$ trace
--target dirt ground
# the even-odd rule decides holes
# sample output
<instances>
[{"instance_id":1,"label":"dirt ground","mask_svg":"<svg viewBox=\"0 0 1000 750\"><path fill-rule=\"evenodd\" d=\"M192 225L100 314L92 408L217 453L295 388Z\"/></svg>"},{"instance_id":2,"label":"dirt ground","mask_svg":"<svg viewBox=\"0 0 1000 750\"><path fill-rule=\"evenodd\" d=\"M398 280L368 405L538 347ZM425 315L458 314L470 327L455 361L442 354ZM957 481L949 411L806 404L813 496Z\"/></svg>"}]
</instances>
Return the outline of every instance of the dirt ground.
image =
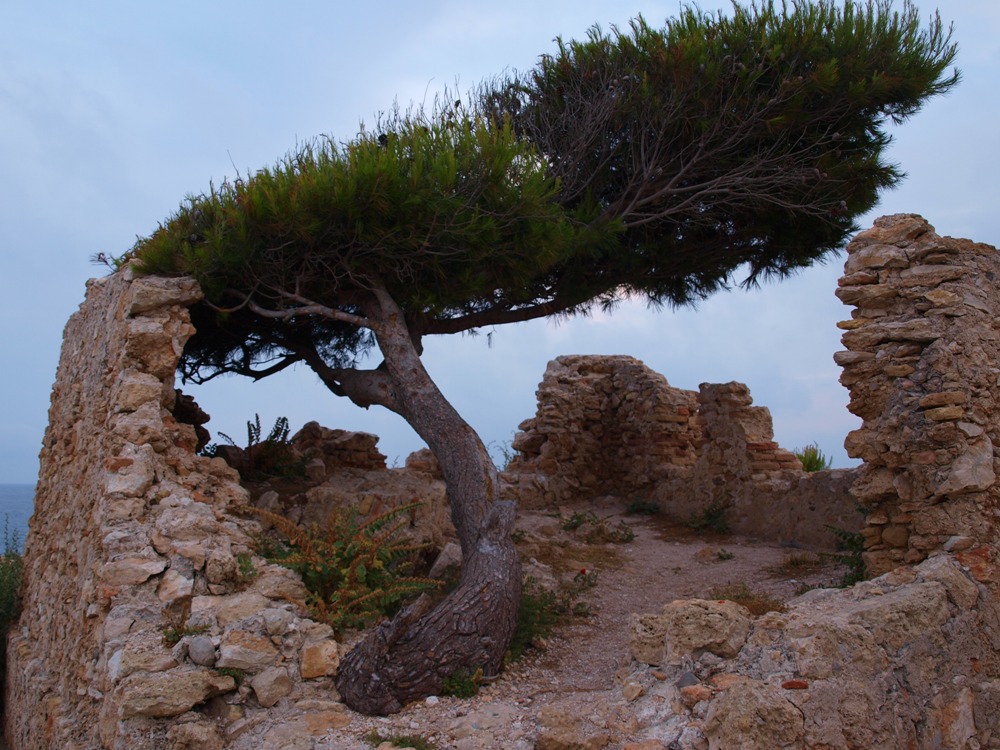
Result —
<instances>
[{"instance_id":1,"label":"dirt ground","mask_svg":"<svg viewBox=\"0 0 1000 750\"><path fill-rule=\"evenodd\" d=\"M751 609L777 606L811 587L837 585L845 570L833 560L814 551L778 546L727 534L696 534L684 523L658 515L627 514L624 502L606 501L587 510L576 507L561 514L522 513L517 524L519 544L526 573L542 585L580 592L571 600L576 614L566 614L555 631L471 699L441 697L414 704L393 717L373 718L346 712L346 723L317 742L316 749L371 748L373 731L383 738L417 737L439 750L533 749L539 732L538 715L548 706L571 712L593 710L600 713L612 739L606 748L621 748L633 740L628 722L608 721L615 688L627 676L631 661L627 644L630 613L658 613L664 604L679 598L745 598Z\"/></svg>"}]
</instances>

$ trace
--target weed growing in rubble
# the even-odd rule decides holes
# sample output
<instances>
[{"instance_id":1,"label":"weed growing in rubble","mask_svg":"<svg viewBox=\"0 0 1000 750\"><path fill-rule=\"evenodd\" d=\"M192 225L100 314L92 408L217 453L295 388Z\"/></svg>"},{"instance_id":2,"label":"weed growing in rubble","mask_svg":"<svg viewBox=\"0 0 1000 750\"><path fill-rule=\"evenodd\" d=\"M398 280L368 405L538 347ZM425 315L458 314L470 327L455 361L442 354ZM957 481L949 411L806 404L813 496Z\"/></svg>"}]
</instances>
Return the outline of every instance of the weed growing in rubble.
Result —
<instances>
[{"instance_id":1,"label":"weed growing in rubble","mask_svg":"<svg viewBox=\"0 0 1000 750\"><path fill-rule=\"evenodd\" d=\"M661 510L659 504L652 500L647 499L640 496L635 496L628 504L626 508L626 513L638 515L657 515Z\"/></svg>"},{"instance_id":2,"label":"weed growing in rubble","mask_svg":"<svg viewBox=\"0 0 1000 750\"><path fill-rule=\"evenodd\" d=\"M163 640L166 645L171 646L175 645L184 637L195 635L205 632L209 629L209 625L192 626L188 624L191 608L191 598L180 599L178 604L165 607L163 611L164 616L167 621L167 626L163 631Z\"/></svg>"},{"instance_id":3,"label":"weed growing in rubble","mask_svg":"<svg viewBox=\"0 0 1000 750\"><path fill-rule=\"evenodd\" d=\"M836 539L836 553L819 553L824 556L846 567L840 586L846 588L864 580L868 577L867 567L863 558L864 544L864 538L860 532L851 531L838 527L829 525L825 527L832 532Z\"/></svg>"},{"instance_id":4,"label":"weed growing in rubble","mask_svg":"<svg viewBox=\"0 0 1000 750\"><path fill-rule=\"evenodd\" d=\"M559 620L562 611L559 599L555 592L541 587L534 578L529 577L524 582L519 606L517 623L507 656L507 661L515 661L521 657L526 650L541 639L548 637Z\"/></svg>"},{"instance_id":5,"label":"weed growing in rubble","mask_svg":"<svg viewBox=\"0 0 1000 750\"><path fill-rule=\"evenodd\" d=\"M365 741L375 747L377 747L387 742L396 747L403 748L412 748L412 750L437 750L436 745L424 738L418 735L383 735L377 730L373 730L364 737Z\"/></svg>"},{"instance_id":6,"label":"weed growing in rubble","mask_svg":"<svg viewBox=\"0 0 1000 750\"><path fill-rule=\"evenodd\" d=\"M295 456L289 438L290 429L287 417L278 417L265 438L263 434L259 414L254 414L254 420L247 420L247 445L242 449L246 464L241 471L245 479L254 480L266 477L303 477L305 471L303 462ZM211 443L201 450L202 455L214 456L218 450L217 444ZM226 433L219 431L218 436L230 446L239 447L234 439Z\"/></svg>"},{"instance_id":7,"label":"weed growing in rubble","mask_svg":"<svg viewBox=\"0 0 1000 750\"><path fill-rule=\"evenodd\" d=\"M699 512L691 515L687 525L697 533L713 532L719 534L729 533L730 528L726 516L728 507L724 501L716 500Z\"/></svg>"},{"instance_id":8,"label":"weed growing in rubble","mask_svg":"<svg viewBox=\"0 0 1000 750\"><path fill-rule=\"evenodd\" d=\"M506 658L508 662L516 661L528 650L550 635L557 624L565 615L588 616L592 613L588 603L578 601L578 597L585 591L596 585L598 578L597 571L580 569L573 578L572 582L556 591L543 588L534 578L528 577L524 582L518 612L518 618L514 634Z\"/></svg>"},{"instance_id":9,"label":"weed growing in rubble","mask_svg":"<svg viewBox=\"0 0 1000 750\"><path fill-rule=\"evenodd\" d=\"M241 552L236 555L237 569L238 576L241 582L248 584L254 580L257 576L258 572L253 564L252 557L248 552Z\"/></svg>"},{"instance_id":10,"label":"weed growing in rubble","mask_svg":"<svg viewBox=\"0 0 1000 750\"><path fill-rule=\"evenodd\" d=\"M465 699L473 697L478 694L483 677L483 670L479 668L472 673L464 669L460 669L443 680L441 691L442 695Z\"/></svg>"},{"instance_id":11,"label":"weed growing in rubble","mask_svg":"<svg viewBox=\"0 0 1000 750\"><path fill-rule=\"evenodd\" d=\"M574 531L585 524L595 524L600 521L594 513L589 512L574 512L569 519L564 522L561 527L563 531Z\"/></svg>"},{"instance_id":12,"label":"weed growing in rubble","mask_svg":"<svg viewBox=\"0 0 1000 750\"><path fill-rule=\"evenodd\" d=\"M309 593L306 603L315 617L338 630L361 627L376 619L393 614L405 599L441 585L442 581L410 575L417 556L426 546L397 542L400 532L409 523L410 513L422 503L415 502L395 507L368 519L362 519L356 509L339 509L332 512L323 528L315 525L305 528L280 515L250 507L245 510L267 520L286 540L272 544L261 552L268 558L299 573Z\"/></svg>"},{"instance_id":13,"label":"weed growing in rubble","mask_svg":"<svg viewBox=\"0 0 1000 750\"><path fill-rule=\"evenodd\" d=\"M214 670L220 675L231 677L239 688L247 677L243 669L227 667L219 667Z\"/></svg>"}]
</instances>

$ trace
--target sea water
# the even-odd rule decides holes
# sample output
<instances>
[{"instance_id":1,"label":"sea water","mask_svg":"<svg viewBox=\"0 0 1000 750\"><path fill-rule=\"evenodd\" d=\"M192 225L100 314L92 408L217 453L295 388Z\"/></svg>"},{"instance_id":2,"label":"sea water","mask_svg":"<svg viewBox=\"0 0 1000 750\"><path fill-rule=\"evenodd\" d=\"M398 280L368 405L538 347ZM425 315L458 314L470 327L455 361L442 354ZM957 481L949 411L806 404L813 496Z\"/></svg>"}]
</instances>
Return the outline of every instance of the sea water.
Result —
<instances>
[{"instance_id":1,"label":"sea water","mask_svg":"<svg viewBox=\"0 0 1000 750\"><path fill-rule=\"evenodd\" d=\"M6 525L6 541L13 548L16 540L16 550L21 552L28 527L28 520L33 511L33 501L35 488L35 484L0 484L0 525ZM0 539L0 553L4 552L3 544L4 540Z\"/></svg>"}]
</instances>

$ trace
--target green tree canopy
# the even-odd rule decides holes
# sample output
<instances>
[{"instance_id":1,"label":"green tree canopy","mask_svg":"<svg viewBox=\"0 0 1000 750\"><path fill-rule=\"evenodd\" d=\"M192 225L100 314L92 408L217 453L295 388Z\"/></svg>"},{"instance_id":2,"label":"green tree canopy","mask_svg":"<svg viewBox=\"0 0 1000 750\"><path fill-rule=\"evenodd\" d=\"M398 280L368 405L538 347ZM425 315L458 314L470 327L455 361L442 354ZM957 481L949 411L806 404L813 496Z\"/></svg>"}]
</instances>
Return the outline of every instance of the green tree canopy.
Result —
<instances>
[{"instance_id":1,"label":"green tree canopy","mask_svg":"<svg viewBox=\"0 0 1000 750\"><path fill-rule=\"evenodd\" d=\"M460 102L425 113L394 114L346 144L319 139L274 165L189 199L174 216L133 250L148 271L195 274L223 314L203 312L186 363L186 375L201 379L221 370L260 375L303 358L313 349L328 366L349 368L374 341L359 322L358 298L377 279L401 305L415 338L576 311L629 294L642 294L655 303L685 304L728 284L742 265L749 281L808 265L843 245L857 217L874 207L880 190L896 185L902 173L885 159L886 123L906 120L929 97L946 91L959 80L949 69L957 50L938 16L925 28L909 2L896 12L889 2L823 2L735 7L730 18L689 8L657 29L638 18L627 30L591 31L586 40L563 42L531 71L489 82L464 106ZM304 314L265 321L259 311L295 308ZM338 315L310 316L305 309L317 303Z\"/></svg>"}]
</instances>

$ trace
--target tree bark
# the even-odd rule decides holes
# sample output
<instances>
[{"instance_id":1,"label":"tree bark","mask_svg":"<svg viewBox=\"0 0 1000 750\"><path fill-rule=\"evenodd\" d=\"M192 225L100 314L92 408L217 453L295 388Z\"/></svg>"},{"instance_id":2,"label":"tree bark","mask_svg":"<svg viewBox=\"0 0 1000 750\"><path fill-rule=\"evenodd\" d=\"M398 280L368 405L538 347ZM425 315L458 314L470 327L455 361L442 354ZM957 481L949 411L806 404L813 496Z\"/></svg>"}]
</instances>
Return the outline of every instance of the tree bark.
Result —
<instances>
[{"instance_id":1,"label":"tree bark","mask_svg":"<svg viewBox=\"0 0 1000 750\"><path fill-rule=\"evenodd\" d=\"M511 536L515 518L515 503L497 499L498 477L483 442L438 390L423 366L401 311L385 290L375 290L375 302L368 313L392 383L395 408L427 443L437 458L444 476L453 520L463 552L463 567L458 587L431 610L422 600L401 611L393 620L381 624L343 659L335 683L346 705L366 714L387 714L399 711L406 703L440 692L445 679L462 670L492 676L498 672L514 631L521 590L520 564Z\"/></svg>"}]
</instances>

